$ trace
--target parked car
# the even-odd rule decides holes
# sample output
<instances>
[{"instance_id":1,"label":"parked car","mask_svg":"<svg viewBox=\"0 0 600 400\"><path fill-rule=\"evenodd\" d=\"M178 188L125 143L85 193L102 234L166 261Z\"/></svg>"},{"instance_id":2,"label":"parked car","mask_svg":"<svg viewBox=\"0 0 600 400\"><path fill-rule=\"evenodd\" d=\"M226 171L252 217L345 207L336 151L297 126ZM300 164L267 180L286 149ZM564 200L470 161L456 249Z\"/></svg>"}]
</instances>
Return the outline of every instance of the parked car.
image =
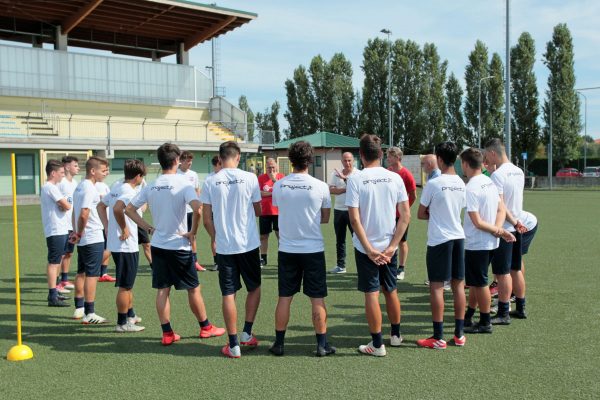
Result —
<instances>
[{"instance_id":1,"label":"parked car","mask_svg":"<svg viewBox=\"0 0 600 400\"><path fill-rule=\"evenodd\" d=\"M581 177L582 175L577 169L573 168L562 168L556 173L556 177Z\"/></svg>"},{"instance_id":2,"label":"parked car","mask_svg":"<svg viewBox=\"0 0 600 400\"><path fill-rule=\"evenodd\" d=\"M591 167L586 167L583 172L583 177L600 177L600 166L595 166Z\"/></svg>"}]
</instances>

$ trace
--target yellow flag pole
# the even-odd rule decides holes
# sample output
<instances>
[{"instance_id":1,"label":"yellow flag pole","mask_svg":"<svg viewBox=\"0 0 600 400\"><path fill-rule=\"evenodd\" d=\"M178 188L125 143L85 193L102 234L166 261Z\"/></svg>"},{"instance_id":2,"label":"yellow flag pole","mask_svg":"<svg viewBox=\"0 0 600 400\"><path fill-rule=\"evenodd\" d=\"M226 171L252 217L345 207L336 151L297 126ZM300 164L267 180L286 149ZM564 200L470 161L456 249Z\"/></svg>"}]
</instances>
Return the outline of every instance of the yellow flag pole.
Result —
<instances>
[{"instance_id":1,"label":"yellow flag pole","mask_svg":"<svg viewBox=\"0 0 600 400\"><path fill-rule=\"evenodd\" d=\"M30 359L33 357L33 351L27 346L22 344L21 319L20 299L19 258L18 225L16 186L16 178L15 155L13 152L11 155L12 179L13 220L14 245L15 265L15 280L17 325L17 338L18 344L10 349L7 355L7 359L10 361L20 361Z\"/></svg>"}]
</instances>

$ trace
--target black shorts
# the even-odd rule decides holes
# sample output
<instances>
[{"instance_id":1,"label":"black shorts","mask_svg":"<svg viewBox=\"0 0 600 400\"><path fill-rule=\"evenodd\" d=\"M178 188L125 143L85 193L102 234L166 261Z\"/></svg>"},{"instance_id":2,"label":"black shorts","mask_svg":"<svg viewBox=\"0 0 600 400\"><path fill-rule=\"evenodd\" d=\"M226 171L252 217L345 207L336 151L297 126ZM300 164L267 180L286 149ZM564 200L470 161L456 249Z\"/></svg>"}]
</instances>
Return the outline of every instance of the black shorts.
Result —
<instances>
[{"instance_id":1,"label":"black shorts","mask_svg":"<svg viewBox=\"0 0 600 400\"><path fill-rule=\"evenodd\" d=\"M150 240L149 235L147 231L143 229L138 226L137 228L138 234L138 245L141 244L145 244L150 243Z\"/></svg>"},{"instance_id":2,"label":"black shorts","mask_svg":"<svg viewBox=\"0 0 600 400\"><path fill-rule=\"evenodd\" d=\"M407 225L406 229L401 239L401 242L406 242L408 237L408 235L409 225ZM395 221L396 221L396 226L399 220L399 217L397 217Z\"/></svg>"},{"instance_id":3,"label":"black shorts","mask_svg":"<svg viewBox=\"0 0 600 400\"><path fill-rule=\"evenodd\" d=\"M278 221L278 215L266 215L259 217L259 229L260 235L267 235L274 231L279 232Z\"/></svg>"},{"instance_id":4,"label":"black shorts","mask_svg":"<svg viewBox=\"0 0 600 400\"><path fill-rule=\"evenodd\" d=\"M188 212L186 216L187 220L187 232L190 232L192 228L193 220L193 212Z\"/></svg>"},{"instance_id":5,"label":"black shorts","mask_svg":"<svg viewBox=\"0 0 600 400\"><path fill-rule=\"evenodd\" d=\"M253 291L261 286L261 273L259 247L248 252L244 253L224 255L217 253L216 260L219 267L219 283L223 297L224 296L235 294L242 287L240 277L243 280L248 292Z\"/></svg>"},{"instance_id":6,"label":"black shorts","mask_svg":"<svg viewBox=\"0 0 600 400\"><path fill-rule=\"evenodd\" d=\"M65 245L65 249L64 250L65 254L71 254L73 253L75 248L75 244L70 242L71 241L67 240ZM69 238L72 233L72 230L69 230L68 235Z\"/></svg>"},{"instance_id":7,"label":"black shorts","mask_svg":"<svg viewBox=\"0 0 600 400\"><path fill-rule=\"evenodd\" d=\"M492 262L492 270L495 275L504 275L509 274L511 270L517 271L521 270L522 252L521 248L522 242L522 235L516 231L511 233L516 237L516 242L509 243L502 239L500 239L499 247L494 250L494 254Z\"/></svg>"},{"instance_id":8,"label":"black shorts","mask_svg":"<svg viewBox=\"0 0 600 400\"><path fill-rule=\"evenodd\" d=\"M65 235L58 235L46 237L47 250L47 260L49 264L60 264L63 256L65 254L66 244L68 241L69 234Z\"/></svg>"},{"instance_id":9,"label":"black shorts","mask_svg":"<svg viewBox=\"0 0 600 400\"><path fill-rule=\"evenodd\" d=\"M473 287L485 287L488 283L488 274L489 266L492 260L494 251L492 250L465 250L465 277L466 285Z\"/></svg>"},{"instance_id":10,"label":"black shorts","mask_svg":"<svg viewBox=\"0 0 600 400\"><path fill-rule=\"evenodd\" d=\"M529 249L530 245L532 242L537 231L537 229L538 225L536 223L536 225L533 229L522 234L522 255L523 255L527 254Z\"/></svg>"},{"instance_id":11,"label":"black shorts","mask_svg":"<svg viewBox=\"0 0 600 400\"><path fill-rule=\"evenodd\" d=\"M387 293L397 289L397 251L394 255L389 264L378 266L365 254L355 248L355 259L358 277L358 282L357 289L362 292L366 293L379 291L382 287Z\"/></svg>"},{"instance_id":12,"label":"black shorts","mask_svg":"<svg viewBox=\"0 0 600 400\"><path fill-rule=\"evenodd\" d=\"M290 297L299 292L302 283L303 285L303 293L310 298L323 298L327 296L326 270L326 264L324 252L308 253L289 253L278 251L278 288L280 297Z\"/></svg>"},{"instance_id":13,"label":"black shorts","mask_svg":"<svg viewBox=\"0 0 600 400\"><path fill-rule=\"evenodd\" d=\"M186 290L193 289L199 286L198 276L195 267L191 250L169 250L151 246L151 252L153 264L152 273L152 287L156 289L168 288L174 286L176 290Z\"/></svg>"},{"instance_id":14,"label":"black shorts","mask_svg":"<svg viewBox=\"0 0 600 400\"><path fill-rule=\"evenodd\" d=\"M99 277L101 274L101 266L104 250L104 242L99 242L82 246L78 246L78 261L77 274L84 274L88 277Z\"/></svg>"},{"instance_id":15,"label":"black shorts","mask_svg":"<svg viewBox=\"0 0 600 400\"><path fill-rule=\"evenodd\" d=\"M434 282L444 282L452 279L459 280L463 280L465 276L464 243L464 239L454 239L435 246L427 246L426 260L428 276L429 281Z\"/></svg>"},{"instance_id":16,"label":"black shorts","mask_svg":"<svg viewBox=\"0 0 600 400\"><path fill-rule=\"evenodd\" d=\"M121 287L119 288L129 289L133 288L137 274L139 258L139 252L128 253L126 252L112 252L112 257L116 267L116 278L115 287Z\"/></svg>"}]
</instances>

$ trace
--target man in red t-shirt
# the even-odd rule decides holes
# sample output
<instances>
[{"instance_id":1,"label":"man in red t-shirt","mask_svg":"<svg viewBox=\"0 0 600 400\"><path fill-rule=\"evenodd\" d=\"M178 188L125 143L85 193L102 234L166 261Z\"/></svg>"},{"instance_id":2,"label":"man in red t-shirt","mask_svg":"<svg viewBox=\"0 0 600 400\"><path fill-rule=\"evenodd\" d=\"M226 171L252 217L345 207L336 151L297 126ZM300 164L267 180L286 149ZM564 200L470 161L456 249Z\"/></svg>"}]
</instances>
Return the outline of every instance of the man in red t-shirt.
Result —
<instances>
[{"instance_id":1,"label":"man in red t-shirt","mask_svg":"<svg viewBox=\"0 0 600 400\"><path fill-rule=\"evenodd\" d=\"M266 163L266 173L259 176L258 179L262 199L261 201L262 213L259 219L260 247L261 267L267 265L268 241L270 232L275 231L278 240L279 239L278 216L278 208L272 205L272 194L274 183L278 180L282 179L284 175L278 172L278 167L275 158L267 158Z\"/></svg>"},{"instance_id":2,"label":"man in red t-shirt","mask_svg":"<svg viewBox=\"0 0 600 400\"><path fill-rule=\"evenodd\" d=\"M411 172L401 164L403 153L401 149L397 147L390 147L387 152L387 159L388 169L399 174L403 181L409 198L409 208L416 201L416 182ZM398 258L399 262L397 280L403 280L405 275L404 271L408 253L407 234L408 236L408 226L401 240L398 250L399 251ZM400 215L396 209L396 222Z\"/></svg>"}]
</instances>

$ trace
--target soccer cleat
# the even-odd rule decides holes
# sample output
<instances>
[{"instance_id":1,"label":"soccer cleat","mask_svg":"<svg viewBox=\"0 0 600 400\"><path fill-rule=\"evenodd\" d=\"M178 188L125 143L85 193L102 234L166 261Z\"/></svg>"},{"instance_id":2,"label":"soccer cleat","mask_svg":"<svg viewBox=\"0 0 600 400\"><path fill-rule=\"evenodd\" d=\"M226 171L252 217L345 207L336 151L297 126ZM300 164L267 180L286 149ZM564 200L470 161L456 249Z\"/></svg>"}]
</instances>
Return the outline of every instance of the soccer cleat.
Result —
<instances>
[{"instance_id":1,"label":"soccer cleat","mask_svg":"<svg viewBox=\"0 0 600 400\"><path fill-rule=\"evenodd\" d=\"M430 285L430 281L429 280L425 280L424 283L425 285L429 286Z\"/></svg>"},{"instance_id":2,"label":"soccer cleat","mask_svg":"<svg viewBox=\"0 0 600 400\"><path fill-rule=\"evenodd\" d=\"M67 303L63 301L58 298L48 298L48 307L68 307L71 306Z\"/></svg>"},{"instance_id":3,"label":"soccer cleat","mask_svg":"<svg viewBox=\"0 0 600 400\"><path fill-rule=\"evenodd\" d=\"M269 348L269 352L274 355L277 356L283 356L284 354L284 345L282 344L273 343L273 345Z\"/></svg>"},{"instance_id":4,"label":"soccer cleat","mask_svg":"<svg viewBox=\"0 0 600 400\"><path fill-rule=\"evenodd\" d=\"M498 295L498 286L497 282L493 281L489 286L490 293L492 297L497 297Z\"/></svg>"},{"instance_id":5,"label":"soccer cleat","mask_svg":"<svg viewBox=\"0 0 600 400\"><path fill-rule=\"evenodd\" d=\"M260 265L262 269L264 267L267 266L267 261L265 259L261 258L260 261Z\"/></svg>"},{"instance_id":6,"label":"soccer cleat","mask_svg":"<svg viewBox=\"0 0 600 400\"><path fill-rule=\"evenodd\" d=\"M510 325L511 321L511 319L509 315L503 316L496 315L495 317L491 319L491 324L494 325Z\"/></svg>"},{"instance_id":7,"label":"soccer cleat","mask_svg":"<svg viewBox=\"0 0 600 400\"><path fill-rule=\"evenodd\" d=\"M402 336L396 336L394 335L390 337L390 346L394 347L398 347L402 344L403 340Z\"/></svg>"},{"instance_id":8,"label":"soccer cleat","mask_svg":"<svg viewBox=\"0 0 600 400\"><path fill-rule=\"evenodd\" d=\"M443 287L444 291L451 291L451 288L450 281L444 281L444 285Z\"/></svg>"},{"instance_id":9,"label":"soccer cleat","mask_svg":"<svg viewBox=\"0 0 600 400\"><path fill-rule=\"evenodd\" d=\"M379 348L374 347L373 343L372 341L365 345L361 345L358 347L358 351L363 354L370 355L378 357L382 357L386 355L385 345L382 344Z\"/></svg>"},{"instance_id":10,"label":"soccer cleat","mask_svg":"<svg viewBox=\"0 0 600 400\"><path fill-rule=\"evenodd\" d=\"M205 328L201 328L199 337L202 338L209 338L214 337L221 336L225 333L225 329L223 328L219 328L212 324Z\"/></svg>"},{"instance_id":11,"label":"soccer cleat","mask_svg":"<svg viewBox=\"0 0 600 400\"><path fill-rule=\"evenodd\" d=\"M218 268L218 264L213 264L213 266L208 268L207 269L214 272L218 271L219 267Z\"/></svg>"},{"instance_id":12,"label":"soccer cleat","mask_svg":"<svg viewBox=\"0 0 600 400\"><path fill-rule=\"evenodd\" d=\"M510 301L510 303L515 303L516 301L516 296L513 294L511 294Z\"/></svg>"},{"instance_id":13,"label":"soccer cleat","mask_svg":"<svg viewBox=\"0 0 600 400\"><path fill-rule=\"evenodd\" d=\"M68 300L71 298L68 296L66 296L59 293L57 296L58 299L62 301Z\"/></svg>"},{"instance_id":14,"label":"soccer cleat","mask_svg":"<svg viewBox=\"0 0 600 400\"><path fill-rule=\"evenodd\" d=\"M94 313L90 313L90 314L85 315L82 320L82 324L88 325L93 324L102 324L107 323L107 319L100 316Z\"/></svg>"},{"instance_id":15,"label":"soccer cleat","mask_svg":"<svg viewBox=\"0 0 600 400\"><path fill-rule=\"evenodd\" d=\"M317 345L317 349L315 355L318 357L322 357L332 355L336 353L336 348L332 346L331 347L329 343L326 343L325 347L324 347Z\"/></svg>"},{"instance_id":16,"label":"soccer cleat","mask_svg":"<svg viewBox=\"0 0 600 400\"><path fill-rule=\"evenodd\" d=\"M513 317L517 319L527 319L527 314L525 310L524 309L521 311L517 310L509 312L510 317Z\"/></svg>"},{"instance_id":17,"label":"soccer cleat","mask_svg":"<svg viewBox=\"0 0 600 400\"><path fill-rule=\"evenodd\" d=\"M83 307L79 308L76 308L74 313L72 319L76 319L77 320L81 319L85 316L84 309Z\"/></svg>"},{"instance_id":18,"label":"soccer cleat","mask_svg":"<svg viewBox=\"0 0 600 400\"><path fill-rule=\"evenodd\" d=\"M447 345L445 340L441 339L436 339L433 337L429 337L429 338L417 340L417 344L418 346L428 348L441 350L442 349L446 349Z\"/></svg>"},{"instance_id":19,"label":"soccer cleat","mask_svg":"<svg viewBox=\"0 0 600 400\"><path fill-rule=\"evenodd\" d=\"M196 270L200 272L206 271L206 269L201 265L197 262L196 261L195 266Z\"/></svg>"},{"instance_id":20,"label":"soccer cleat","mask_svg":"<svg viewBox=\"0 0 600 400\"><path fill-rule=\"evenodd\" d=\"M492 325L481 325L480 323L476 323L469 327L465 327L464 331L465 333L474 334L482 334L487 333L491 334L493 330Z\"/></svg>"},{"instance_id":21,"label":"soccer cleat","mask_svg":"<svg viewBox=\"0 0 600 400\"><path fill-rule=\"evenodd\" d=\"M241 356L241 352L240 347L241 346L237 345L232 348L227 343L221 350L222 354L229 358L240 358Z\"/></svg>"},{"instance_id":22,"label":"soccer cleat","mask_svg":"<svg viewBox=\"0 0 600 400\"><path fill-rule=\"evenodd\" d=\"M332 274L345 274L347 272L346 269L339 266L336 266L336 267L330 270L329 273Z\"/></svg>"},{"instance_id":23,"label":"soccer cleat","mask_svg":"<svg viewBox=\"0 0 600 400\"><path fill-rule=\"evenodd\" d=\"M115 282L116 280L116 279L108 274L103 274L98 280L98 282Z\"/></svg>"},{"instance_id":24,"label":"soccer cleat","mask_svg":"<svg viewBox=\"0 0 600 400\"><path fill-rule=\"evenodd\" d=\"M61 282L57 284L56 287L57 292L61 294L66 294L70 293L70 289L69 291L68 288L65 287L63 282Z\"/></svg>"},{"instance_id":25,"label":"soccer cleat","mask_svg":"<svg viewBox=\"0 0 600 400\"><path fill-rule=\"evenodd\" d=\"M137 324L142 322L142 318L136 315L136 316L127 318L127 322L133 324Z\"/></svg>"},{"instance_id":26,"label":"soccer cleat","mask_svg":"<svg viewBox=\"0 0 600 400\"><path fill-rule=\"evenodd\" d=\"M138 332L142 331L146 328L145 327L137 325L134 324L128 321L126 324L120 325L116 325L115 330L115 331L119 333Z\"/></svg>"},{"instance_id":27,"label":"soccer cleat","mask_svg":"<svg viewBox=\"0 0 600 400\"><path fill-rule=\"evenodd\" d=\"M404 280L405 278L405 273L406 272L402 271L397 274L397 280Z\"/></svg>"},{"instance_id":28,"label":"soccer cleat","mask_svg":"<svg viewBox=\"0 0 600 400\"><path fill-rule=\"evenodd\" d=\"M464 321L464 327L471 327L473 326L473 322L471 318L465 318Z\"/></svg>"},{"instance_id":29,"label":"soccer cleat","mask_svg":"<svg viewBox=\"0 0 600 400\"><path fill-rule=\"evenodd\" d=\"M180 340L180 335L176 334L173 330L169 332L163 332L162 338L161 342L163 346L167 346L172 344Z\"/></svg>"},{"instance_id":30,"label":"soccer cleat","mask_svg":"<svg viewBox=\"0 0 600 400\"><path fill-rule=\"evenodd\" d=\"M466 337L464 335L460 337L454 336L452 340L453 340L455 346L463 347L465 345L466 341Z\"/></svg>"},{"instance_id":31,"label":"soccer cleat","mask_svg":"<svg viewBox=\"0 0 600 400\"><path fill-rule=\"evenodd\" d=\"M64 287L65 288L69 290L73 290L75 288L74 284L70 281L63 281L61 282Z\"/></svg>"},{"instance_id":32,"label":"soccer cleat","mask_svg":"<svg viewBox=\"0 0 600 400\"><path fill-rule=\"evenodd\" d=\"M240 344L243 346L251 347L255 347L259 345L259 342L253 334L247 334L246 332L242 332L240 340Z\"/></svg>"}]
</instances>

